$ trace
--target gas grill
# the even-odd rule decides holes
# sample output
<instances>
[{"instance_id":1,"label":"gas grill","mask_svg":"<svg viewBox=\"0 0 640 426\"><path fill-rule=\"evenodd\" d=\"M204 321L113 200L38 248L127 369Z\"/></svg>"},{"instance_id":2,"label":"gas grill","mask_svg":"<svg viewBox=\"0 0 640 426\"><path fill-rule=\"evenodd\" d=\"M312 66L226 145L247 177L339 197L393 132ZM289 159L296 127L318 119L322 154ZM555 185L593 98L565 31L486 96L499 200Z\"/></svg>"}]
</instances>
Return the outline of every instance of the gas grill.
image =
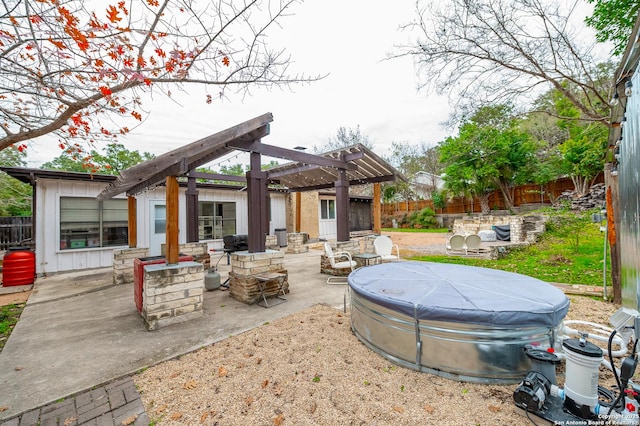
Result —
<instances>
[{"instance_id":1,"label":"gas grill","mask_svg":"<svg viewBox=\"0 0 640 426\"><path fill-rule=\"evenodd\" d=\"M225 253L229 254L237 251L241 251L248 250L248 235L241 235L236 234L232 235L223 236L223 241L224 245L223 249Z\"/></svg>"}]
</instances>

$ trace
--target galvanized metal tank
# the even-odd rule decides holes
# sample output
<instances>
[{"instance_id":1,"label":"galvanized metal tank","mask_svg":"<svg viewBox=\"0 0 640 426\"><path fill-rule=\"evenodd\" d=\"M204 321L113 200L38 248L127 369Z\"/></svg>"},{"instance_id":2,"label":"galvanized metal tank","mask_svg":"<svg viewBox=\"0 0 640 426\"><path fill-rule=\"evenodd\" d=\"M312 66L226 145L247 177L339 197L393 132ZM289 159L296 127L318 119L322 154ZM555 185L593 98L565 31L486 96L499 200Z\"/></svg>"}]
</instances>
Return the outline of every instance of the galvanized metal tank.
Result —
<instances>
[{"instance_id":1,"label":"galvanized metal tank","mask_svg":"<svg viewBox=\"0 0 640 426\"><path fill-rule=\"evenodd\" d=\"M358 269L348 277L351 308L351 327L356 336L374 351L401 366L458 380L480 383L518 383L530 368L530 362L523 348L528 345L546 347L559 345L555 338L569 307L569 300L560 290L542 281L522 275L485 268L422 262L395 262Z\"/></svg>"}]
</instances>

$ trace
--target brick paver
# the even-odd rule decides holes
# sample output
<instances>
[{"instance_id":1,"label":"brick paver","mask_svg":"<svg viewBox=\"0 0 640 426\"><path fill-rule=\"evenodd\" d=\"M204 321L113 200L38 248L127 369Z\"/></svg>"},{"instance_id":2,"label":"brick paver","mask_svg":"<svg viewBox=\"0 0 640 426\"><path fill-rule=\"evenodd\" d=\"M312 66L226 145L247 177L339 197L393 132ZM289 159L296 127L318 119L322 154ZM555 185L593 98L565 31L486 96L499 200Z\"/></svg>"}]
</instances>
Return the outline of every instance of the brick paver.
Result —
<instances>
[{"instance_id":1,"label":"brick paver","mask_svg":"<svg viewBox=\"0 0 640 426\"><path fill-rule=\"evenodd\" d=\"M20 415L0 422L0 426L104 426L122 426L126 425L141 426L148 426L149 420L132 377L128 376L68 398L25 412Z\"/></svg>"}]
</instances>

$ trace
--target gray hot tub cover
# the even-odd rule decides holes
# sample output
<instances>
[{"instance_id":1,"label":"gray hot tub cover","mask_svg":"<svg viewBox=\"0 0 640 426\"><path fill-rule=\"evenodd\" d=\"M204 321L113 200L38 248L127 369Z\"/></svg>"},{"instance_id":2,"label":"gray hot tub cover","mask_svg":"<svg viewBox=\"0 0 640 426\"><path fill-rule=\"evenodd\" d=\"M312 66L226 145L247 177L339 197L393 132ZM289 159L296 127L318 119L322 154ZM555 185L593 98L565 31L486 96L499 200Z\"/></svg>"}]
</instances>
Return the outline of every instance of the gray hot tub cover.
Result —
<instances>
[{"instance_id":1,"label":"gray hot tub cover","mask_svg":"<svg viewBox=\"0 0 640 426\"><path fill-rule=\"evenodd\" d=\"M557 327L564 318L569 308L569 300L562 291L543 281L519 274L486 268L425 262L395 262L361 268L351 273L348 278L350 289L359 295L389 309L420 320L445 321L493 326L546 327Z\"/></svg>"}]
</instances>

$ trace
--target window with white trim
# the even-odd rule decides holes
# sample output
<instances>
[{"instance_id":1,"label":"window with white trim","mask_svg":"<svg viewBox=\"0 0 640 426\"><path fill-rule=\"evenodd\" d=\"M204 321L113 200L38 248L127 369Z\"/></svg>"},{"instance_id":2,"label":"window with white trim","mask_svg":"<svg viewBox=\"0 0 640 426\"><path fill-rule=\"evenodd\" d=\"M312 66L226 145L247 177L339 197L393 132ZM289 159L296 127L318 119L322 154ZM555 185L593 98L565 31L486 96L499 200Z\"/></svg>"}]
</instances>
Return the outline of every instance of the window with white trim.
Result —
<instances>
[{"instance_id":1,"label":"window with white trim","mask_svg":"<svg viewBox=\"0 0 640 426\"><path fill-rule=\"evenodd\" d=\"M236 234L236 202L220 202L202 201L198 203L198 210L199 240L216 239L222 239L223 236Z\"/></svg>"},{"instance_id":2,"label":"window with white trim","mask_svg":"<svg viewBox=\"0 0 640 426\"><path fill-rule=\"evenodd\" d=\"M128 244L128 209L127 200L119 199L112 199L99 201L94 198L68 197L60 197L60 250L122 246Z\"/></svg>"},{"instance_id":3,"label":"window with white trim","mask_svg":"<svg viewBox=\"0 0 640 426\"><path fill-rule=\"evenodd\" d=\"M321 212L321 219L335 219L336 217L335 206L335 200L331 199L322 199L320 200Z\"/></svg>"}]
</instances>

